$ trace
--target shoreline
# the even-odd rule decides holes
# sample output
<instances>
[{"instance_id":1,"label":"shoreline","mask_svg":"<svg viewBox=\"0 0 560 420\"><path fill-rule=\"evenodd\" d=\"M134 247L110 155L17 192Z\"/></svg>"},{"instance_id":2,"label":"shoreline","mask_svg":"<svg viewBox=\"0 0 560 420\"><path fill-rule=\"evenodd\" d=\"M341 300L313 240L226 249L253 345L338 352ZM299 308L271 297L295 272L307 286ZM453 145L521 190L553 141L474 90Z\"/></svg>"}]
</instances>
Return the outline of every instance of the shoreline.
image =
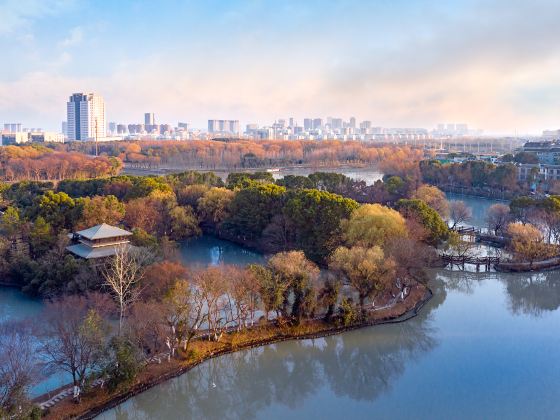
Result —
<instances>
[{"instance_id":1,"label":"shoreline","mask_svg":"<svg viewBox=\"0 0 560 420\"><path fill-rule=\"evenodd\" d=\"M150 374L125 390L118 391L113 395L107 395L106 390L97 388L90 394L84 394L81 405L77 405L67 398L52 408L44 412L44 419L67 419L71 418L86 419L91 419L123 403L133 397L156 386L182 375L199 365L211 359L236 352L292 340L302 340L326 337L377 325L392 324L405 322L417 316L420 311L433 296L432 290L426 285L420 285L415 289L422 294L417 297L412 305L406 305L406 301L400 302L401 306L397 314L390 314L391 310L395 310L398 306L378 311L380 312L386 311L390 313L361 323L347 326L328 325L321 322L307 324L317 329L301 333L283 331L282 327L275 327L273 336L248 341L238 346L228 345L221 343L212 343L222 347L202 355L198 360L190 361L173 359L169 362L150 366L163 367L162 371ZM101 398L101 401L94 401L96 397ZM63 412L66 407L70 412ZM35 400L39 400L43 396L39 396Z\"/></svg>"}]
</instances>

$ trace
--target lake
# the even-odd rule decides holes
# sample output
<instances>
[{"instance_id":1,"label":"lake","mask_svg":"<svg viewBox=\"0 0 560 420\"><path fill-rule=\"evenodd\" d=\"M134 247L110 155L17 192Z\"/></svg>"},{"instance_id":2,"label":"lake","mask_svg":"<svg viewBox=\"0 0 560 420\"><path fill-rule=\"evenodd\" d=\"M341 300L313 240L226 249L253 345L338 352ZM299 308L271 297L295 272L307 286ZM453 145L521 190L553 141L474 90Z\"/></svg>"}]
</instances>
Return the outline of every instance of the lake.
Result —
<instances>
[{"instance_id":1,"label":"lake","mask_svg":"<svg viewBox=\"0 0 560 420\"><path fill-rule=\"evenodd\" d=\"M176 418L209 419L236 418L274 419L343 418L443 419L492 418L560 418L560 402L557 397L560 386L560 359L556 356L560 345L560 310L560 279L557 271L535 276L433 271L431 285L435 295L417 317L404 323L372 327L321 339L287 342L239 352L208 361L185 374L134 397L115 409L101 415L99 419L172 419Z\"/></svg>"},{"instance_id":2,"label":"lake","mask_svg":"<svg viewBox=\"0 0 560 420\"><path fill-rule=\"evenodd\" d=\"M262 263L266 260L264 256L255 252L248 250L230 242L207 236L203 236L180 243L179 251L182 262L189 267L197 267L221 264L233 264L243 266L252 263ZM23 319L27 317L38 317L43 307L42 300L32 299L16 288L0 287L0 321L12 319ZM32 388L32 395L36 396L66 384L70 382L69 376L63 372L54 374L45 372L45 377Z\"/></svg>"}]
</instances>

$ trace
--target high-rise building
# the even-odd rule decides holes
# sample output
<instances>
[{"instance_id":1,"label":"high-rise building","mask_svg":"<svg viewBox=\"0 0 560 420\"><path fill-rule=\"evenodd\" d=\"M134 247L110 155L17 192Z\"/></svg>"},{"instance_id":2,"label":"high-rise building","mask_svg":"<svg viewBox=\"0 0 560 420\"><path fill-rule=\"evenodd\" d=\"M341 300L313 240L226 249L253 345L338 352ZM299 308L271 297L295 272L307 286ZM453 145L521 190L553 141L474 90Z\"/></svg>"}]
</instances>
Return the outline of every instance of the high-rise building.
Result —
<instances>
[{"instance_id":1,"label":"high-rise building","mask_svg":"<svg viewBox=\"0 0 560 420\"><path fill-rule=\"evenodd\" d=\"M356 119L355 117L351 117L349 121L349 127L352 128L356 128Z\"/></svg>"},{"instance_id":2,"label":"high-rise building","mask_svg":"<svg viewBox=\"0 0 560 420\"><path fill-rule=\"evenodd\" d=\"M102 139L106 137L105 106L103 98L99 95L94 93L74 93L69 99L67 103L67 136L70 141L84 141Z\"/></svg>"},{"instance_id":3,"label":"high-rise building","mask_svg":"<svg viewBox=\"0 0 560 420\"><path fill-rule=\"evenodd\" d=\"M290 117L289 120L289 125L287 125L291 128L295 127L297 125L294 118L292 117Z\"/></svg>"},{"instance_id":4,"label":"high-rise building","mask_svg":"<svg viewBox=\"0 0 560 420\"><path fill-rule=\"evenodd\" d=\"M17 133L22 132L22 124L20 123L8 123L4 124L4 131L12 133Z\"/></svg>"},{"instance_id":5,"label":"high-rise building","mask_svg":"<svg viewBox=\"0 0 560 420\"><path fill-rule=\"evenodd\" d=\"M342 128L343 122L341 118L331 118L331 124L330 122L331 129L336 130L338 130Z\"/></svg>"},{"instance_id":6,"label":"high-rise building","mask_svg":"<svg viewBox=\"0 0 560 420\"><path fill-rule=\"evenodd\" d=\"M155 125L155 117L154 113L145 113L144 116L144 122L145 126L151 126Z\"/></svg>"},{"instance_id":7,"label":"high-rise building","mask_svg":"<svg viewBox=\"0 0 560 420\"><path fill-rule=\"evenodd\" d=\"M313 120L310 118L305 118L304 121L304 130L307 131L312 130L313 128Z\"/></svg>"},{"instance_id":8,"label":"high-rise building","mask_svg":"<svg viewBox=\"0 0 560 420\"><path fill-rule=\"evenodd\" d=\"M62 133L65 136L67 136L68 126L67 121L63 121L61 125Z\"/></svg>"},{"instance_id":9,"label":"high-rise building","mask_svg":"<svg viewBox=\"0 0 560 420\"><path fill-rule=\"evenodd\" d=\"M208 120L208 133L224 133L239 134L239 120Z\"/></svg>"},{"instance_id":10,"label":"high-rise building","mask_svg":"<svg viewBox=\"0 0 560 420\"><path fill-rule=\"evenodd\" d=\"M316 118L314 119L313 120L313 129L318 130L323 128L323 122L321 118Z\"/></svg>"}]
</instances>

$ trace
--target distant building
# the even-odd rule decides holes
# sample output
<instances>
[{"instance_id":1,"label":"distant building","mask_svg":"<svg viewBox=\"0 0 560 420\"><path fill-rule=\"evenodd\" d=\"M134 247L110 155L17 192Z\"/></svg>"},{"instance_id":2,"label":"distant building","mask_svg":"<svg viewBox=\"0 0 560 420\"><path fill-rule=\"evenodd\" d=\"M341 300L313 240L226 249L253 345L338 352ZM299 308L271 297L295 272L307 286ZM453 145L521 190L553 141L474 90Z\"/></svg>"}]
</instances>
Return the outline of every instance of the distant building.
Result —
<instances>
[{"instance_id":1,"label":"distant building","mask_svg":"<svg viewBox=\"0 0 560 420\"><path fill-rule=\"evenodd\" d=\"M185 122L178 122L178 128L186 130L188 130L188 128L189 124Z\"/></svg>"},{"instance_id":2,"label":"distant building","mask_svg":"<svg viewBox=\"0 0 560 420\"><path fill-rule=\"evenodd\" d=\"M155 125L155 117L154 113L145 113L144 116L144 122L145 126L151 126Z\"/></svg>"},{"instance_id":3,"label":"distant building","mask_svg":"<svg viewBox=\"0 0 560 420\"><path fill-rule=\"evenodd\" d=\"M29 136L27 132L11 132L7 133L3 133L1 137L1 144L4 146L9 145L13 145L30 142L29 141Z\"/></svg>"},{"instance_id":4,"label":"distant building","mask_svg":"<svg viewBox=\"0 0 560 420\"><path fill-rule=\"evenodd\" d=\"M349 120L349 127L352 128L356 128L356 119L355 117L351 117Z\"/></svg>"},{"instance_id":5,"label":"distant building","mask_svg":"<svg viewBox=\"0 0 560 420\"><path fill-rule=\"evenodd\" d=\"M126 134L128 132L127 127L125 124L118 124L117 127L117 134L119 135Z\"/></svg>"},{"instance_id":6,"label":"distant building","mask_svg":"<svg viewBox=\"0 0 560 420\"><path fill-rule=\"evenodd\" d=\"M22 128L22 124L20 123L7 123L5 124L4 125L4 131L12 133L18 133L23 131Z\"/></svg>"},{"instance_id":7,"label":"distant building","mask_svg":"<svg viewBox=\"0 0 560 420\"><path fill-rule=\"evenodd\" d=\"M63 135L67 137L67 133L68 129L67 121L63 121L61 125L62 133Z\"/></svg>"},{"instance_id":8,"label":"distant building","mask_svg":"<svg viewBox=\"0 0 560 420\"><path fill-rule=\"evenodd\" d=\"M313 129L313 120L309 118L305 118L304 121L304 125L303 127L305 131L309 131Z\"/></svg>"},{"instance_id":9,"label":"distant building","mask_svg":"<svg viewBox=\"0 0 560 420\"><path fill-rule=\"evenodd\" d=\"M536 155L540 163L545 164L555 164L560 163L560 141L545 141L541 142L528 142L524 144L523 149L524 152L532 153Z\"/></svg>"},{"instance_id":10,"label":"distant building","mask_svg":"<svg viewBox=\"0 0 560 420\"><path fill-rule=\"evenodd\" d=\"M132 233L122 229L104 223L99 225L71 234L71 238L74 243L66 248L68 251L77 256L86 259L93 259L109 257L115 255L120 247L131 247L129 239Z\"/></svg>"},{"instance_id":11,"label":"distant building","mask_svg":"<svg viewBox=\"0 0 560 420\"><path fill-rule=\"evenodd\" d=\"M313 119L313 129L315 130L319 130L323 128L323 120L320 118L317 118Z\"/></svg>"},{"instance_id":12,"label":"distant building","mask_svg":"<svg viewBox=\"0 0 560 420\"><path fill-rule=\"evenodd\" d=\"M64 134L51 132L28 132L28 137L29 141L35 143L64 143L65 139Z\"/></svg>"},{"instance_id":13,"label":"distant building","mask_svg":"<svg viewBox=\"0 0 560 420\"><path fill-rule=\"evenodd\" d=\"M208 120L208 133L222 133L239 134L239 120Z\"/></svg>"},{"instance_id":14,"label":"distant building","mask_svg":"<svg viewBox=\"0 0 560 420\"><path fill-rule=\"evenodd\" d=\"M69 97L67 104L67 136L70 141L81 141L102 140L106 135L105 105L103 99L100 95L93 93L76 93Z\"/></svg>"}]
</instances>

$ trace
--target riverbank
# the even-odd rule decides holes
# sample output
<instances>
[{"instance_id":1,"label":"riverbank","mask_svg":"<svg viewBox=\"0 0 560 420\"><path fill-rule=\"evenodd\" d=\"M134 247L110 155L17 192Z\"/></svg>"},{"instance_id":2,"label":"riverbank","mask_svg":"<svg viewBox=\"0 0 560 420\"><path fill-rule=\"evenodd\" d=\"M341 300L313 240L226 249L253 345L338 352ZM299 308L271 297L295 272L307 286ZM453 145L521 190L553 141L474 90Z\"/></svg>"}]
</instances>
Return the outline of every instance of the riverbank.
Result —
<instances>
[{"instance_id":1,"label":"riverbank","mask_svg":"<svg viewBox=\"0 0 560 420\"><path fill-rule=\"evenodd\" d=\"M112 408L122 403L128 399L148 389L185 373L209 359L242 350L290 340L298 340L319 338L374 325L403 322L416 316L421 309L432 297L432 292L428 287L418 284L412 288L407 298L391 307L370 313L369 321L348 326L337 326L318 320L307 322L299 326L261 327L227 335L219 343L199 340L191 344L191 357L187 359L171 359L171 361L148 365L146 369L140 373L133 384L124 389L109 393L107 389L96 388L84 394L80 404L75 404L70 398L66 398L43 414L45 419L68 419L72 418L91 419L103 412ZM41 400L41 396L35 400Z\"/></svg>"}]
</instances>

